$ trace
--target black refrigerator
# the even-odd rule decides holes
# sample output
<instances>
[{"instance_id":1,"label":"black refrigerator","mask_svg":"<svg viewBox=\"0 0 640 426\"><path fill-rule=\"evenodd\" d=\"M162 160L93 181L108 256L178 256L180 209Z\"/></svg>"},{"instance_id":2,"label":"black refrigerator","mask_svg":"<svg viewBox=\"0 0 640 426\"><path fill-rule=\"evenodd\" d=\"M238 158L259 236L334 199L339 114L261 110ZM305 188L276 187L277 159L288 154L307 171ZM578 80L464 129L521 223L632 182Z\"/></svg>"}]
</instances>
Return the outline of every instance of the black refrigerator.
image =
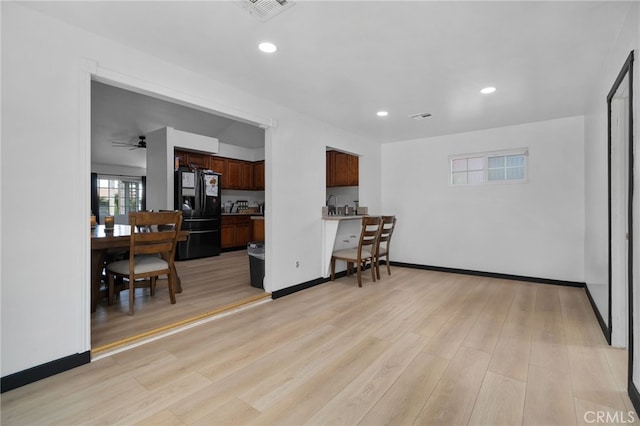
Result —
<instances>
[{"instance_id":1,"label":"black refrigerator","mask_svg":"<svg viewBox=\"0 0 640 426\"><path fill-rule=\"evenodd\" d=\"M221 202L220 185L221 175L211 171L199 170L193 170L181 166L175 173L174 181L175 195L175 210L182 210L183 216L182 229L190 232L186 241L178 243L176 251L176 260L185 260L219 255L221 251Z\"/></svg>"}]
</instances>

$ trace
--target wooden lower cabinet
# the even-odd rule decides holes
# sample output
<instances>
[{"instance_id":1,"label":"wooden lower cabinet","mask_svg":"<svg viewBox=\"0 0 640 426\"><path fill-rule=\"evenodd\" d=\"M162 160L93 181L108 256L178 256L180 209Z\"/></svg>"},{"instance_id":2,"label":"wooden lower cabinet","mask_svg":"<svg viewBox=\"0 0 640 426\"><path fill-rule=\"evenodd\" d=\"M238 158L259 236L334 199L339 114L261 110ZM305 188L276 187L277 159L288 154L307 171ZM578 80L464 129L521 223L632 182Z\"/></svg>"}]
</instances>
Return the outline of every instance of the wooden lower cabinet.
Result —
<instances>
[{"instance_id":1,"label":"wooden lower cabinet","mask_svg":"<svg viewBox=\"0 0 640 426\"><path fill-rule=\"evenodd\" d=\"M263 241L265 240L264 219L252 219L253 225L253 234L252 236L254 241Z\"/></svg>"},{"instance_id":2,"label":"wooden lower cabinet","mask_svg":"<svg viewBox=\"0 0 640 426\"><path fill-rule=\"evenodd\" d=\"M224 250L226 248L246 247L253 237L252 232L252 221L249 215L242 215L234 216L224 215L222 217L221 230L221 246Z\"/></svg>"},{"instance_id":3,"label":"wooden lower cabinet","mask_svg":"<svg viewBox=\"0 0 640 426\"><path fill-rule=\"evenodd\" d=\"M226 221L223 216L221 227L221 248L227 248L234 247L235 243L235 224L225 224Z\"/></svg>"}]
</instances>

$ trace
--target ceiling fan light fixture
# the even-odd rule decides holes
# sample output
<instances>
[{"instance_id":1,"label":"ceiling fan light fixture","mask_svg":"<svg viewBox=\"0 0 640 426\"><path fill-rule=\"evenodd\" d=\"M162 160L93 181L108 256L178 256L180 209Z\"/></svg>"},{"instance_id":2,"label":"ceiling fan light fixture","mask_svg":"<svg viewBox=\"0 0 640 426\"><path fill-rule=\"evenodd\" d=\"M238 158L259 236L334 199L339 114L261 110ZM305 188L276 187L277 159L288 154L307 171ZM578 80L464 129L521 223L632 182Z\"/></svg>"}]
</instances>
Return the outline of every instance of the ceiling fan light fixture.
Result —
<instances>
[{"instance_id":1,"label":"ceiling fan light fixture","mask_svg":"<svg viewBox=\"0 0 640 426\"><path fill-rule=\"evenodd\" d=\"M112 146L117 147L128 147L130 151L131 150L143 148L147 148L146 140L146 136L142 135L144 136L138 136L138 140L137 143L132 141L121 141L113 140L112 142Z\"/></svg>"}]
</instances>

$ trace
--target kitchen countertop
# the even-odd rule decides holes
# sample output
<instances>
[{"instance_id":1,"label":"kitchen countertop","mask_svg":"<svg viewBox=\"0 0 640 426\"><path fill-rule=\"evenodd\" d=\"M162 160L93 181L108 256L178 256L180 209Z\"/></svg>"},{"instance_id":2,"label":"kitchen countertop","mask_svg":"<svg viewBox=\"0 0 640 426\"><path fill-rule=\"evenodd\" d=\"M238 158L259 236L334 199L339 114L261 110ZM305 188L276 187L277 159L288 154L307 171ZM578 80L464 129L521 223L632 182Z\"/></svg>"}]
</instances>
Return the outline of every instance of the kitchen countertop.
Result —
<instances>
[{"instance_id":1,"label":"kitchen countertop","mask_svg":"<svg viewBox=\"0 0 640 426\"><path fill-rule=\"evenodd\" d=\"M222 216L264 216L258 213L222 213Z\"/></svg>"},{"instance_id":2,"label":"kitchen countertop","mask_svg":"<svg viewBox=\"0 0 640 426\"><path fill-rule=\"evenodd\" d=\"M349 220L360 219L364 217L369 215L334 215L332 216L323 216L322 219L325 220L333 220L337 221L344 220Z\"/></svg>"}]
</instances>

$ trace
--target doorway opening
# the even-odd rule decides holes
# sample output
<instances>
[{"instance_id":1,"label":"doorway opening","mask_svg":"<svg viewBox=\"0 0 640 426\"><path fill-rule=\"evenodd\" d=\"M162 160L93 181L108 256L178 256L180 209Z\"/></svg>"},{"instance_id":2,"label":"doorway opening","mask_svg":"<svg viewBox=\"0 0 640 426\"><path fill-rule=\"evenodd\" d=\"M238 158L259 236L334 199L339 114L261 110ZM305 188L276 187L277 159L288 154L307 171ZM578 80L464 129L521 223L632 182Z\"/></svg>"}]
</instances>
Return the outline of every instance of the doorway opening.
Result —
<instances>
[{"instance_id":1,"label":"doorway opening","mask_svg":"<svg viewBox=\"0 0 640 426\"><path fill-rule=\"evenodd\" d=\"M214 154L246 161L262 161L264 169L266 124L217 113L209 109L129 85L122 81L112 81L92 75L90 98L91 102L91 172L119 176L139 176L142 180L146 175L145 149L132 150L117 143L123 140L132 140L163 127L172 127L187 132L219 139L219 150ZM150 296L148 289L136 289L135 315L130 318L124 308L128 303L127 292L122 292L111 306L105 297L98 302L90 318L90 339L92 355L148 337L150 333L166 331L168 327L175 327L267 298L269 294L250 285L249 259L246 251L237 251L211 257L176 262L176 268L182 282L182 291L175 305L169 304L167 288L160 279L154 296ZM222 189L222 197L229 196ZM264 203L264 186L261 195Z\"/></svg>"},{"instance_id":2,"label":"doorway opening","mask_svg":"<svg viewBox=\"0 0 640 426\"><path fill-rule=\"evenodd\" d=\"M611 334L610 345L617 347L626 348L628 344L628 309L630 273L629 267L630 259L630 247L632 223L632 180L633 176L632 163L632 150L630 122L630 77L629 73L625 73L617 82L607 98L608 106L609 196L609 264L608 268L609 284L609 321Z\"/></svg>"},{"instance_id":3,"label":"doorway opening","mask_svg":"<svg viewBox=\"0 0 640 426\"><path fill-rule=\"evenodd\" d=\"M627 386L632 401L637 411L640 403L634 377L640 373L634 369L634 345L636 331L640 329L634 314L638 309L638 292L634 290L634 264L638 264L634 254L634 215L638 214L634 207L634 173L633 104L633 72L634 52L631 50L607 97L608 115L609 219L609 305L610 345L628 348Z\"/></svg>"}]
</instances>

